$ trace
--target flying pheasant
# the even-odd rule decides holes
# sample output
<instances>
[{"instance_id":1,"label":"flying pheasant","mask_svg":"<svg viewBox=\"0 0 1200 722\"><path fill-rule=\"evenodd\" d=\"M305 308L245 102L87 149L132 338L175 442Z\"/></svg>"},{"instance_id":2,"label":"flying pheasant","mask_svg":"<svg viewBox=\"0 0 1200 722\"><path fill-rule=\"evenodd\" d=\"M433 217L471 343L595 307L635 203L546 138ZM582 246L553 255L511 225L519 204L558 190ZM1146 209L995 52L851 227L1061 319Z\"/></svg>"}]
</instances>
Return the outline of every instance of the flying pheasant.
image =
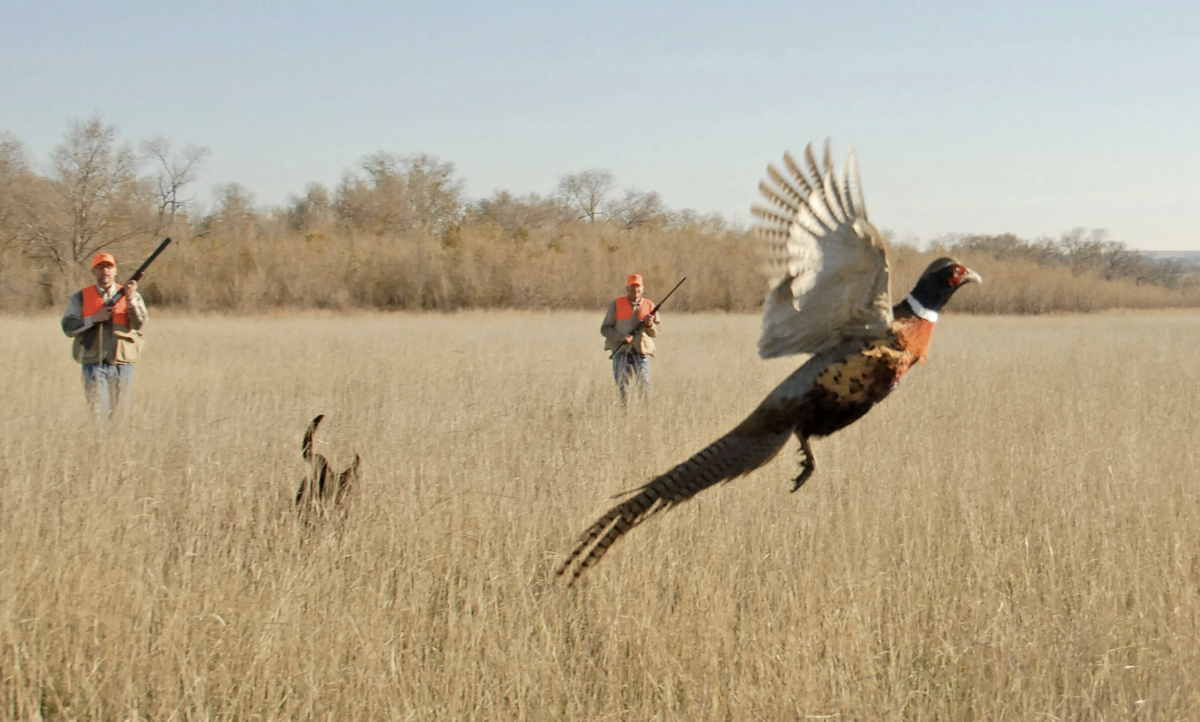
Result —
<instances>
[{"instance_id":1,"label":"flying pheasant","mask_svg":"<svg viewBox=\"0 0 1200 722\"><path fill-rule=\"evenodd\" d=\"M763 359L803 353L811 356L764 399L740 425L687 460L638 489L591 524L557 572L561 575L573 567L572 582L598 562L619 538L656 513L674 507L710 487L749 473L774 458L793 434L799 441L802 461L792 491L799 489L817 469L809 438L829 435L856 421L894 390L912 365L927 358L932 331L942 308L963 284L983 282L979 275L951 258L941 258L930 264L909 294L897 304L892 304L887 241L868 220L854 152L836 174L827 142L822 167L817 164L810 143L805 154L807 173L786 153L783 173L771 165L759 189L770 205L752 208L759 221L757 231L767 247L769 286L758 349Z\"/></svg>"}]
</instances>

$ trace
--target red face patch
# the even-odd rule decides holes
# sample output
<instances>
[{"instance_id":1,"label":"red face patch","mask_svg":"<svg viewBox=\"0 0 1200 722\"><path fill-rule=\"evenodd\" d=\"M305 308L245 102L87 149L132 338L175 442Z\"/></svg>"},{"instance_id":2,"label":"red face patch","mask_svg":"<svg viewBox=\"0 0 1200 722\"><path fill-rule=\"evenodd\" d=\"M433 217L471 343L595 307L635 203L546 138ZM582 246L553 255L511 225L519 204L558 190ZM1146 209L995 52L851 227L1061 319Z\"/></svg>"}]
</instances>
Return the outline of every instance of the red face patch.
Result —
<instances>
[{"instance_id":1,"label":"red face patch","mask_svg":"<svg viewBox=\"0 0 1200 722\"><path fill-rule=\"evenodd\" d=\"M955 264L950 267L949 283L951 287L957 287L963 283L964 278L968 272L966 268L960 264Z\"/></svg>"}]
</instances>

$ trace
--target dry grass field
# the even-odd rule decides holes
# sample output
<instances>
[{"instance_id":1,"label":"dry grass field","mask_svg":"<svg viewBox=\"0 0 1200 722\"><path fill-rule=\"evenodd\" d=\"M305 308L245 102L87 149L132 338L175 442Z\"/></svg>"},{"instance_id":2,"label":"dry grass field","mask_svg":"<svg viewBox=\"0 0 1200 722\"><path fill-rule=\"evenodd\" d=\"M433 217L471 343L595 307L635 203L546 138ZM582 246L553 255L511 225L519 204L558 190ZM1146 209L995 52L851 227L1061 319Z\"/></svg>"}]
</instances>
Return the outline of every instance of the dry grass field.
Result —
<instances>
[{"instance_id":1,"label":"dry grass field","mask_svg":"<svg viewBox=\"0 0 1200 722\"><path fill-rule=\"evenodd\" d=\"M787 493L796 462L794 442L773 464L636 529L572 590L552 573L576 537L615 494L667 469L737 423L798 361L756 359L757 317L710 315L665 317L654 404L625 411L616 404L595 314L508 313L408 316L154 317L136 380L135 408L127 422L106 432L87 418L78 373L54 317L3 318L0 339L7 370L0 439L0 717L28 720L706 720L1179 720L1200 716L1200 315L944 319L929 362L863 421L815 445L820 470L798 494ZM300 525L290 505L302 473L300 437L313 415L324 413L318 449L338 465L363 455L363 496L347 524Z\"/></svg>"}]
</instances>

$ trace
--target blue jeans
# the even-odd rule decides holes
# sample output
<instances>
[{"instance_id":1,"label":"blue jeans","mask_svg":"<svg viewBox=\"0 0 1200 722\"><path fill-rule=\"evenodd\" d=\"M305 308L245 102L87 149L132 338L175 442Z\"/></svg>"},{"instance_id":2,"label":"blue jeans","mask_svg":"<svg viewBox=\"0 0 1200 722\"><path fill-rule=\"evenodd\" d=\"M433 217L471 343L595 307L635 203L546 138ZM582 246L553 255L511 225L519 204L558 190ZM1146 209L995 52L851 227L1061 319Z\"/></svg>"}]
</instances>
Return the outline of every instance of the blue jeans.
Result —
<instances>
[{"instance_id":1,"label":"blue jeans","mask_svg":"<svg viewBox=\"0 0 1200 722\"><path fill-rule=\"evenodd\" d=\"M646 400L651 400L652 392L650 377L650 357L636 352L624 353L617 352L612 357L614 377L616 382L620 398L623 403L627 401L630 383L636 378L638 385Z\"/></svg>"},{"instance_id":2,"label":"blue jeans","mask_svg":"<svg viewBox=\"0 0 1200 722\"><path fill-rule=\"evenodd\" d=\"M130 402L133 366L128 364L120 365L105 363L84 363L82 367L82 377L85 392L89 406L96 415L105 418L113 418L126 410Z\"/></svg>"}]
</instances>

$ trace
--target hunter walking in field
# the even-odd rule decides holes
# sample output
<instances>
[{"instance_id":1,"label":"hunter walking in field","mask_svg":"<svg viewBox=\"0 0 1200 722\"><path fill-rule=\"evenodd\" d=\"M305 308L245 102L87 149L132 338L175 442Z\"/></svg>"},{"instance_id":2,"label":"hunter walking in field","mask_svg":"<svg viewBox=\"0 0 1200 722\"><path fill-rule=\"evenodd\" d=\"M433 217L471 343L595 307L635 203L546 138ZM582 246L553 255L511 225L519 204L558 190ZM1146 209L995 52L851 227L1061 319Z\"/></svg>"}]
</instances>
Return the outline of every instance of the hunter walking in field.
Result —
<instances>
[{"instance_id":1,"label":"hunter walking in field","mask_svg":"<svg viewBox=\"0 0 1200 722\"><path fill-rule=\"evenodd\" d=\"M114 256L108 252L94 255L91 271L97 282L73 294L61 322L63 333L74 339L72 350L74 359L82 365L82 379L89 406L102 418L110 418L118 414L129 402L133 368L142 347L142 328L147 318L147 311L134 279L124 286L115 282L117 268Z\"/></svg>"},{"instance_id":2,"label":"hunter walking in field","mask_svg":"<svg viewBox=\"0 0 1200 722\"><path fill-rule=\"evenodd\" d=\"M601 327L601 333L606 338L605 349L612 352L613 373L622 403L627 401L631 381L636 377L640 389L647 401L651 399L650 357L654 355L655 347L653 337L657 336L659 319L653 302L643 296L644 283L641 275L636 273L628 276L626 284L626 295L615 300L610 304Z\"/></svg>"}]
</instances>

